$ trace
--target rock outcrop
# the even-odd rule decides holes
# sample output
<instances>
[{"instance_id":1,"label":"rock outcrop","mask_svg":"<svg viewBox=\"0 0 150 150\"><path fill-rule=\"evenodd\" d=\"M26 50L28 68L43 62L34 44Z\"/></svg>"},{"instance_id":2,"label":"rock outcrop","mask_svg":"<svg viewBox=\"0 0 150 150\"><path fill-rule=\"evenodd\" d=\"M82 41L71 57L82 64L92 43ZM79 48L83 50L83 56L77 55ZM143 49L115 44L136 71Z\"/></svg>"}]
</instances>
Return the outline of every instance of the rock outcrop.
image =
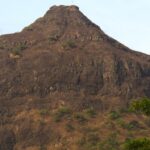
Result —
<instances>
[{"instance_id":1,"label":"rock outcrop","mask_svg":"<svg viewBox=\"0 0 150 150\"><path fill-rule=\"evenodd\" d=\"M35 21L35 22L18 33L0 36L0 120L0 124L2 127L0 134L4 136L3 140L0 138L0 149L7 150L13 150L14 145L17 143L21 143L22 147L15 150L23 150L25 146L30 146L31 143L37 145L43 140L43 145L48 143L47 140L50 140L49 133L49 126L44 127L40 125L36 128L27 114L31 112L30 117L34 116L33 110L44 108L47 108L52 110L64 105L68 105L75 110L81 110L89 106L103 112L111 107L126 106L131 99L145 96L150 97L150 56L145 54L133 51L105 34L98 26L93 23L79 11L79 8L75 6L54 6L42 17ZM9 133L5 137L5 132ZM5 127L9 126L9 130Z\"/></svg>"},{"instance_id":2,"label":"rock outcrop","mask_svg":"<svg viewBox=\"0 0 150 150\"><path fill-rule=\"evenodd\" d=\"M0 83L1 88L0 93L1 97L7 97L14 98L20 96L33 95L42 96L46 96L52 92L57 91L65 92L71 90L78 92L82 90L90 94L111 95L120 95L126 98L129 98L141 96L150 96L149 92L150 78L150 57L144 54L133 51L106 35L100 28L89 20L80 12L78 7L74 6L53 6L46 14L45 16L39 19L34 23L28 27L25 28L22 32L10 35L5 35L0 37L0 43L1 47L0 54L1 60L0 64L1 68ZM9 57L9 54L15 49L21 52L18 52L21 57Z\"/></svg>"}]
</instances>

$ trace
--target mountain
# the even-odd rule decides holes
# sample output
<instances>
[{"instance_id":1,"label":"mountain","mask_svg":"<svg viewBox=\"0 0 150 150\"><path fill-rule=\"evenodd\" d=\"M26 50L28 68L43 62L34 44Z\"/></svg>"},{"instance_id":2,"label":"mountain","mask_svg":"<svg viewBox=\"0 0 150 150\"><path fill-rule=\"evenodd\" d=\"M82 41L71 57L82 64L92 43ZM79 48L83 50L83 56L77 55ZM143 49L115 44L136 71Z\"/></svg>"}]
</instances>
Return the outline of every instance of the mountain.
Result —
<instances>
[{"instance_id":1,"label":"mountain","mask_svg":"<svg viewBox=\"0 0 150 150\"><path fill-rule=\"evenodd\" d=\"M142 53L137 52L132 50L105 34L101 29L82 14L77 6L52 6L43 17L36 20L35 22L18 33L0 36L0 125L0 150L44 150L67 149L68 145L71 150L88 149L80 147L77 148L73 142L81 133L81 127L69 116L73 114L79 122L89 122L79 113L88 112L91 108L90 112L95 111L98 115L91 125L97 123L101 125L106 121L104 115L111 110L129 107L130 100L142 97L150 97L150 56ZM66 133L65 127L69 130L73 130L78 127L77 131ZM64 119L60 123L59 116ZM138 119L137 115L132 118L134 118ZM74 123L73 126L69 124Z\"/></svg>"}]
</instances>

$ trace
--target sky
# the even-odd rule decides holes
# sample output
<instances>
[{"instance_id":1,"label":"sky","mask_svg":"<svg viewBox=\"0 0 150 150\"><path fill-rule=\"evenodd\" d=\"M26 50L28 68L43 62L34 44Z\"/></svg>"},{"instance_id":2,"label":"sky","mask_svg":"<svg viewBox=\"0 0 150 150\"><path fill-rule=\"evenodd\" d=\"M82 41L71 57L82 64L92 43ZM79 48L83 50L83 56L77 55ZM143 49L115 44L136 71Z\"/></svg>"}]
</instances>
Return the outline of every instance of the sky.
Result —
<instances>
[{"instance_id":1,"label":"sky","mask_svg":"<svg viewBox=\"0 0 150 150\"><path fill-rule=\"evenodd\" d=\"M150 56L150 0L0 0L0 35L5 34L17 32L21 31L25 27L29 25L34 22L37 18L42 17L51 6L56 5L77 5L84 14L93 22L100 26L100 27L105 33L134 50L149 54Z\"/></svg>"}]
</instances>

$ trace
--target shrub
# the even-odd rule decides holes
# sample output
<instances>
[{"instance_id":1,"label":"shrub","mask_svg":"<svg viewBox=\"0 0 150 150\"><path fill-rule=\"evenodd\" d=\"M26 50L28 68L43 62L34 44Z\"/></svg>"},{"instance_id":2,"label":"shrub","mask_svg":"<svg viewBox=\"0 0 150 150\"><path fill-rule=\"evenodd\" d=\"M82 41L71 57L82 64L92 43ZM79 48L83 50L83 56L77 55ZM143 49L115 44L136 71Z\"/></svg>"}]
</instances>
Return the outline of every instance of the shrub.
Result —
<instances>
[{"instance_id":1,"label":"shrub","mask_svg":"<svg viewBox=\"0 0 150 150\"><path fill-rule=\"evenodd\" d=\"M19 45L12 49L12 51L11 51L13 55L21 55L21 51L27 48L26 44L20 43Z\"/></svg>"},{"instance_id":2,"label":"shrub","mask_svg":"<svg viewBox=\"0 0 150 150\"><path fill-rule=\"evenodd\" d=\"M132 121L130 121L129 124L130 128L135 129L141 128L141 126L138 121L134 120Z\"/></svg>"},{"instance_id":3,"label":"shrub","mask_svg":"<svg viewBox=\"0 0 150 150\"><path fill-rule=\"evenodd\" d=\"M97 133L93 132L89 132L85 134L84 134L80 140L78 141L78 145L84 149L87 150L118 150L119 144L117 137L117 134L115 133L110 134L108 138L102 141Z\"/></svg>"},{"instance_id":4,"label":"shrub","mask_svg":"<svg viewBox=\"0 0 150 150\"><path fill-rule=\"evenodd\" d=\"M79 113L78 113L74 115L74 118L80 123L84 123L88 120L87 119L83 114Z\"/></svg>"},{"instance_id":5,"label":"shrub","mask_svg":"<svg viewBox=\"0 0 150 150\"><path fill-rule=\"evenodd\" d=\"M13 55L17 55L20 56L21 55L21 51L17 49L13 49L12 52Z\"/></svg>"},{"instance_id":6,"label":"shrub","mask_svg":"<svg viewBox=\"0 0 150 150\"><path fill-rule=\"evenodd\" d=\"M95 112L94 108L88 108L84 110L86 116L92 118L96 116L96 110Z\"/></svg>"},{"instance_id":7,"label":"shrub","mask_svg":"<svg viewBox=\"0 0 150 150\"><path fill-rule=\"evenodd\" d=\"M110 114L110 118L113 119L117 119L121 117L119 113L120 112L115 111L111 111Z\"/></svg>"},{"instance_id":8,"label":"shrub","mask_svg":"<svg viewBox=\"0 0 150 150\"><path fill-rule=\"evenodd\" d=\"M123 128L124 128L126 123L125 122L123 119L118 119L116 123Z\"/></svg>"},{"instance_id":9,"label":"shrub","mask_svg":"<svg viewBox=\"0 0 150 150\"><path fill-rule=\"evenodd\" d=\"M122 147L123 147L123 150L150 150L150 139L146 138L139 138L137 139L130 139L125 142Z\"/></svg>"},{"instance_id":10,"label":"shrub","mask_svg":"<svg viewBox=\"0 0 150 150\"><path fill-rule=\"evenodd\" d=\"M70 132L74 131L74 127L70 124L68 122L68 125L67 123L65 127L66 131Z\"/></svg>"},{"instance_id":11,"label":"shrub","mask_svg":"<svg viewBox=\"0 0 150 150\"><path fill-rule=\"evenodd\" d=\"M46 116L44 115L49 115L50 113L48 109L40 109L39 112L39 114L43 116L43 115Z\"/></svg>"},{"instance_id":12,"label":"shrub","mask_svg":"<svg viewBox=\"0 0 150 150\"><path fill-rule=\"evenodd\" d=\"M115 123L113 121L109 120L105 122L105 127L109 129L113 129L116 128Z\"/></svg>"},{"instance_id":13,"label":"shrub","mask_svg":"<svg viewBox=\"0 0 150 150\"><path fill-rule=\"evenodd\" d=\"M80 140L79 138L78 145L84 149L89 150L99 150L98 146L99 148L100 139L98 135L99 134L93 133L89 133L85 135L83 135L83 136Z\"/></svg>"},{"instance_id":14,"label":"shrub","mask_svg":"<svg viewBox=\"0 0 150 150\"><path fill-rule=\"evenodd\" d=\"M62 45L64 49L68 49L72 48L70 49L76 48L76 45L74 41L70 40L64 43L62 44L64 45Z\"/></svg>"},{"instance_id":15,"label":"shrub","mask_svg":"<svg viewBox=\"0 0 150 150\"><path fill-rule=\"evenodd\" d=\"M113 132L115 133L111 133L108 138L107 141L108 145L114 148L118 146L119 145L117 137L117 133Z\"/></svg>"},{"instance_id":16,"label":"shrub","mask_svg":"<svg viewBox=\"0 0 150 150\"><path fill-rule=\"evenodd\" d=\"M118 120L117 121L118 125L119 125L123 128L129 130L134 130L140 128L141 128L141 127L138 121L134 120L129 122L130 123L126 123L124 120L120 119Z\"/></svg>"},{"instance_id":17,"label":"shrub","mask_svg":"<svg viewBox=\"0 0 150 150\"><path fill-rule=\"evenodd\" d=\"M146 98L142 98L138 100L135 100L132 102L130 106L130 110L134 112L139 112L144 114L148 116L150 116L150 99Z\"/></svg>"},{"instance_id":18,"label":"shrub","mask_svg":"<svg viewBox=\"0 0 150 150\"><path fill-rule=\"evenodd\" d=\"M131 122L129 123L124 124L123 128L129 130L131 130L136 129L135 125Z\"/></svg>"},{"instance_id":19,"label":"shrub","mask_svg":"<svg viewBox=\"0 0 150 150\"><path fill-rule=\"evenodd\" d=\"M33 27L32 26L28 26L28 27L23 28L28 31L33 31Z\"/></svg>"},{"instance_id":20,"label":"shrub","mask_svg":"<svg viewBox=\"0 0 150 150\"><path fill-rule=\"evenodd\" d=\"M57 122L61 121L64 117L69 117L71 113L71 110L67 107L62 107L58 109L54 116L54 120Z\"/></svg>"},{"instance_id":21,"label":"shrub","mask_svg":"<svg viewBox=\"0 0 150 150\"><path fill-rule=\"evenodd\" d=\"M53 42L57 41L59 36L57 35L50 35L52 36L48 36L50 37L48 38L50 43Z\"/></svg>"}]
</instances>

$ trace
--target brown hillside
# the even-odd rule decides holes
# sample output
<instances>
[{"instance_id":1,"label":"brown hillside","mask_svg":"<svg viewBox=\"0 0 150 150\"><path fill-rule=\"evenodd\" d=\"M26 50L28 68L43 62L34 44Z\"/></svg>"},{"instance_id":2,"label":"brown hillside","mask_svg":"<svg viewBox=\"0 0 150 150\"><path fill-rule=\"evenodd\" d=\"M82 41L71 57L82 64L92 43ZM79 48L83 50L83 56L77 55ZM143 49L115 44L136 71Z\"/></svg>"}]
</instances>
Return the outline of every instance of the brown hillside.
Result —
<instances>
[{"instance_id":1,"label":"brown hillside","mask_svg":"<svg viewBox=\"0 0 150 150\"><path fill-rule=\"evenodd\" d=\"M90 107L94 109L98 113L103 114L99 119L95 119L91 125L97 124L101 127L106 120L105 113L110 110L127 106L131 99L142 97L150 97L150 56L148 55L133 51L105 34L101 29L82 14L77 6L54 6L42 17L35 21L35 22L18 33L0 36L0 124L0 150L43 150L47 147L48 150L56 150L54 149L67 150L61 144L65 137L70 138L70 150L80 150L72 143L80 134L80 129L79 125L70 119L68 123L72 123L79 130L70 135L63 128L68 122L65 120L61 123L62 128L53 121L52 117L41 116L42 113L52 115L62 107L69 108L66 113L81 112ZM125 136L124 131L121 136ZM133 118L137 119L134 115Z\"/></svg>"}]
</instances>

